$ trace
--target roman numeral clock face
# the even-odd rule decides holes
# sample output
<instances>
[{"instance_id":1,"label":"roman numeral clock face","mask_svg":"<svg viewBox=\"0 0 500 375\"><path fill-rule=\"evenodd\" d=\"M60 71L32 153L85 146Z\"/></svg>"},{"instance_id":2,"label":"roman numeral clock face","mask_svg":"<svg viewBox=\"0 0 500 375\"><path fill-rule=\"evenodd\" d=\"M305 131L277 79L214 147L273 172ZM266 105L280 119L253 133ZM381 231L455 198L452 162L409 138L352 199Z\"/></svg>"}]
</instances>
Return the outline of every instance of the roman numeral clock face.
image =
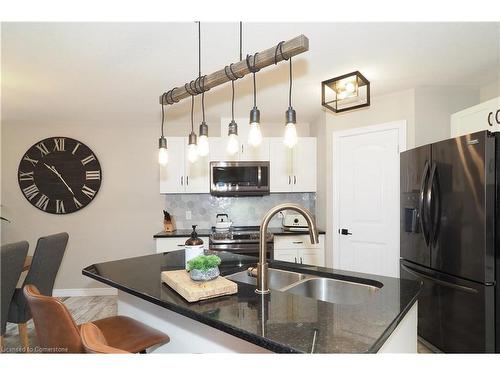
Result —
<instances>
[{"instance_id":1,"label":"roman numeral clock face","mask_svg":"<svg viewBox=\"0 0 500 375\"><path fill-rule=\"evenodd\" d=\"M100 187L102 176L100 164L97 158L90 148L81 142L71 138L63 137L53 137L42 140L31 147L24 155L19 165L18 178L21 191L29 202L37 208L45 212L55 214L65 214L74 212L88 205L95 197Z\"/></svg>"}]
</instances>

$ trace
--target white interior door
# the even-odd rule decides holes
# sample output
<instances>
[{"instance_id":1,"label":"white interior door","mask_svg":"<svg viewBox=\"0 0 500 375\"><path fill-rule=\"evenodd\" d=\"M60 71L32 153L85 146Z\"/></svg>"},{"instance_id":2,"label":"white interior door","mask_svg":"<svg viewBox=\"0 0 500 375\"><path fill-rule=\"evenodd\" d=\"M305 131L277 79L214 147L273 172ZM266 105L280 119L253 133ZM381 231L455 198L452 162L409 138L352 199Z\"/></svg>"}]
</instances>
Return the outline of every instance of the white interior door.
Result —
<instances>
[{"instance_id":1,"label":"white interior door","mask_svg":"<svg viewBox=\"0 0 500 375\"><path fill-rule=\"evenodd\" d=\"M185 172L184 153L185 144L187 143L187 137L167 137L167 143L169 160L166 166L160 166L160 193L179 193L184 192L184 183L185 185L184 176Z\"/></svg>"},{"instance_id":2,"label":"white interior door","mask_svg":"<svg viewBox=\"0 0 500 375\"><path fill-rule=\"evenodd\" d=\"M404 121L334 133L334 237L333 256L335 268L373 274L399 277L399 154L406 146L406 125Z\"/></svg>"}]
</instances>

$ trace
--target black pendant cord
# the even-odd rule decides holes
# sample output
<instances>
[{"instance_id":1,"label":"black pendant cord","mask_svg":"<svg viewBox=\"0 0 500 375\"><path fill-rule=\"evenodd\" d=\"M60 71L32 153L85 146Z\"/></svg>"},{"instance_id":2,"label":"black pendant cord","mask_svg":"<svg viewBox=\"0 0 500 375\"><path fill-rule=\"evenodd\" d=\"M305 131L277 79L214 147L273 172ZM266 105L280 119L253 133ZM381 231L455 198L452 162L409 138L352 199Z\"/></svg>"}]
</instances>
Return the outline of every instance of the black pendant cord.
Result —
<instances>
[{"instance_id":1,"label":"black pendant cord","mask_svg":"<svg viewBox=\"0 0 500 375\"><path fill-rule=\"evenodd\" d=\"M232 121L234 121L234 103L235 95L234 80L231 81L232 87L232 102L231 107L232 109L231 108L232 114Z\"/></svg>"},{"instance_id":2,"label":"black pendant cord","mask_svg":"<svg viewBox=\"0 0 500 375\"><path fill-rule=\"evenodd\" d=\"M254 103L254 107L256 107L256 75L257 74L253 73L253 95Z\"/></svg>"},{"instance_id":3,"label":"black pendant cord","mask_svg":"<svg viewBox=\"0 0 500 375\"><path fill-rule=\"evenodd\" d=\"M162 99L161 108L162 112L160 113L162 113L161 122L161 137L164 138L164 106L163 101ZM162 95L165 96L165 93Z\"/></svg>"},{"instance_id":4,"label":"black pendant cord","mask_svg":"<svg viewBox=\"0 0 500 375\"><path fill-rule=\"evenodd\" d=\"M292 57L290 57L289 60L289 105L290 109L292 107L291 103L292 93Z\"/></svg>"},{"instance_id":5,"label":"black pendant cord","mask_svg":"<svg viewBox=\"0 0 500 375\"><path fill-rule=\"evenodd\" d=\"M192 95L191 98L191 131L193 134L194 130L194 104L195 100L194 99L194 95Z\"/></svg>"},{"instance_id":6,"label":"black pendant cord","mask_svg":"<svg viewBox=\"0 0 500 375\"><path fill-rule=\"evenodd\" d=\"M239 54L240 52L239 58L241 62L242 58L242 21L240 21L239 25L240 29L239 35L240 41L239 39L240 49Z\"/></svg>"}]
</instances>

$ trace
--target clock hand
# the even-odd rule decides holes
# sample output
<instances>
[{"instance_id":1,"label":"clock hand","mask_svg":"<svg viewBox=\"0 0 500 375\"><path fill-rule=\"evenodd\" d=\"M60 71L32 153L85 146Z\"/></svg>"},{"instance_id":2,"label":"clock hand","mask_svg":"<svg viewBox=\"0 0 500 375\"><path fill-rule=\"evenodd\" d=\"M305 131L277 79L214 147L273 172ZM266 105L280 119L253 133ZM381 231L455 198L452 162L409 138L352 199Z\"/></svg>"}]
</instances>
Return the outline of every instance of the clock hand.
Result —
<instances>
[{"instance_id":1,"label":"clock hand","mask_svg":"<svg viewBox=\"0 0 500 375\"><path fill-rule=\"evenodd\" d=\"M70 187L62 177L60 173L58 172L54 166L50 166L45 163L44 164L45 166L59 177L61 180L72 194L74 195L74 193Z\"/></svg>"}]
</instances>

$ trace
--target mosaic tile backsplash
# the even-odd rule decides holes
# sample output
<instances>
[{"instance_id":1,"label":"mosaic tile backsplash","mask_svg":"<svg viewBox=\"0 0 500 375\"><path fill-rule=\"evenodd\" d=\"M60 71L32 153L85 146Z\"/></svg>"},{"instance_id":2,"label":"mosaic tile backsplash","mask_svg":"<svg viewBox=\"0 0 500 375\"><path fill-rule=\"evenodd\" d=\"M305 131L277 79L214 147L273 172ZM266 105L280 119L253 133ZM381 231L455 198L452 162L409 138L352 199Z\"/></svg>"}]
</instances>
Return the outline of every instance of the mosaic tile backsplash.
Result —
<instances>
[{"instance_id":1,"label":"mosaic tile backsplash","mask_svg":"<svg viewBox=\"0 0 500 375\"><path fill-rule=\"evenodd\" d=\"M224 213L228 215L234 226L249 225L259 225L262 218L269 209L280 203L296 203L308 209L311 213L315 214L316 193L275 193L261 197L216 197L209 194L167 194L165 200L165 208L172 216L177 229L188 229L195 224L200 228L207 229L215 225L216 215L219 213ZM270 227L281 227L281 215L276 215L270 223ZM191 211L191 220L186 220L186 211Z\"/></svg>"}]
</instances>

